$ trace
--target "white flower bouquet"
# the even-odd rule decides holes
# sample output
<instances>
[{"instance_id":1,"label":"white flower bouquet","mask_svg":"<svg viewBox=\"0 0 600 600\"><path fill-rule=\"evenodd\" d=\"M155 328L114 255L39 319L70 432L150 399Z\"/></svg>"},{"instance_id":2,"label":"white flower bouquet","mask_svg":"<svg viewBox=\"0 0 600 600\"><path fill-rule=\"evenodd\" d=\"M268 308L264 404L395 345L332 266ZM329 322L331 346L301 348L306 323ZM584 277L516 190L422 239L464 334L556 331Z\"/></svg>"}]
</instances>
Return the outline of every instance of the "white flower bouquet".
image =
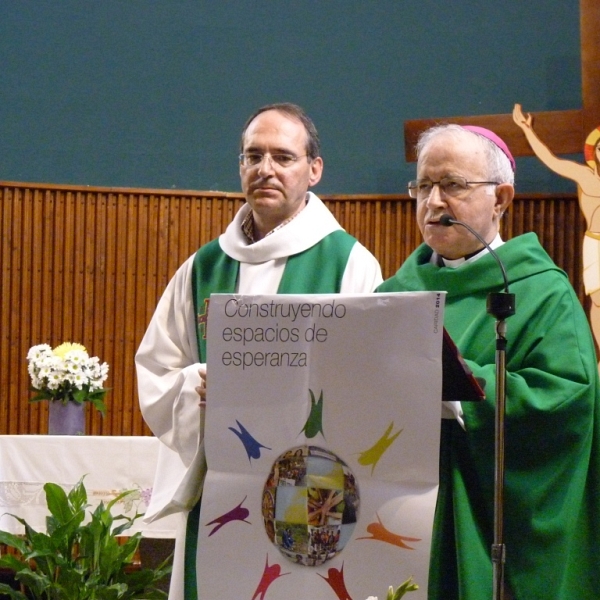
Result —
<instances>
[{"instance_id":1,"label":"white flower bouquet","mask_svg":"<svg viewBox=\"0 0 600 600\"><path fill-rule=\"evenodd\" d=\"M385 600L399 600L408 592L419 590L419 586L413 582L412 577L408 577L410 578L402 584L394 591L392 586L389 587L387 596ZM365 600L378 600L377 597L371 596Z\"/></svg>"},{"instance_id":2,"label":"white flower bouquet","mask_svg":"<svg viewBox=\"0 0 600 600\"><path fill-rule=\"evenodd\" d=\"M37 392L29 401L34 402L46 400L66 403L70 401L78 403L91 402L104 416L107 410L103 399L108 390L102 386L108 377L108 363L101 363L97 357L90 357L85 347L80 344L72 343L64 343L53 349L47 344L38 345L31 347L27 355L28 369L32 384L32 391Z\"/></svg>"}]
</instances>

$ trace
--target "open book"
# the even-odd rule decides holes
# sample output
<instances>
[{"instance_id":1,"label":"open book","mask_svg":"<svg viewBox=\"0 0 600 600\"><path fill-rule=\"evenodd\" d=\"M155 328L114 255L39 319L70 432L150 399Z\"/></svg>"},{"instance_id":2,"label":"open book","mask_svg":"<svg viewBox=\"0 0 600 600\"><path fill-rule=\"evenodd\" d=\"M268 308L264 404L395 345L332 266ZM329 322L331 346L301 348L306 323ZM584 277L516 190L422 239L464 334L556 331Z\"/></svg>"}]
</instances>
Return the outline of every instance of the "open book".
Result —
<instances>
[{"instance_id":1,"label":"open book","mask_svg":"<svg viewBox=\"0 0 600 600\"><path fill-rule=\"evenodd\" d=\"M485 398L485 393L480 382L476 379L460 353L456 345L444 327L443 336L442 361L442 401L479 401Z\"/></svg>"}]
</instances>

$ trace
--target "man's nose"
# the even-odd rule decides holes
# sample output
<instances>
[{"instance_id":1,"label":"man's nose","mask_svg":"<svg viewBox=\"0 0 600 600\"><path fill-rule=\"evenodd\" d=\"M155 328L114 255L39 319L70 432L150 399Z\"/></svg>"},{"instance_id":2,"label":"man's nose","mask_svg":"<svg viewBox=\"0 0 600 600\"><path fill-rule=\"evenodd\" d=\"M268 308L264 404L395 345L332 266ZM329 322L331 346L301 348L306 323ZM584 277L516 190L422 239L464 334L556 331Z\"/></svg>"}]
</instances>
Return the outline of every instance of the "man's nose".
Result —
<instances>
[{"instance_id":1,"label":"man's nose","mask_svg":"<svg viewBox=\"0 0 600 600\"><path fill-rule=\"evenodd\" d=\"M259 164L259 169L258 171L260 176L263 177L266 175L272 174L274 171L271 155L267 153L263 155L261 162Z\"/></svg>"},{"instance_id":2,"label":"man's nose","mask_svg":"<svg viewBox=\"0 0 600 600\"><path fill-rule=\"evenodd\" d=\"M445 195L441 191L439 183L434 183L432 187L431 192L426 200L427 205L433 207L446 206Z\"/></svg>"}]
</instances>

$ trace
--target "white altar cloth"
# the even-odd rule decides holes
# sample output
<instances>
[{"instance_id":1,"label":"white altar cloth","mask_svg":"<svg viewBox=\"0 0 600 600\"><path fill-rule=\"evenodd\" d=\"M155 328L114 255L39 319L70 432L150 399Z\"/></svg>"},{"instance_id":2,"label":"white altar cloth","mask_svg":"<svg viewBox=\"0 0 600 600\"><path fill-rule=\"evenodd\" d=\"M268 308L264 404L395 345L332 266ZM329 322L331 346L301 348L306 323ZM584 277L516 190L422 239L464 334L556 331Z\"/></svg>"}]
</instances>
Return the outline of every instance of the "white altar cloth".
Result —
<instances>
[{"instance_id":1,"label":"white altar cloth","mask_svg":"<svg viewBox=\"0 0 600 600\"><path fill-rule=\"evenodd\" d=\"M84 484L86 488L91 512L102 500L105 505L123 491L135 489L135 493L115 504L112 510L113 515L123 514L130 516L145 512L150 501L160 442L157 438L145 436L74 436L52 435L0 435L0 529L16 534L22 534L24 530L21 524L7 513L17 515L38 531L45 531L45 519L48 513L43 485L48 482L57 483L68 491L85 475ZM180 516L173 515L149 524L139 518L126 533L131 534L141 531L144 537L157 538L174 538Z\"/></svg>"}]
</instances>

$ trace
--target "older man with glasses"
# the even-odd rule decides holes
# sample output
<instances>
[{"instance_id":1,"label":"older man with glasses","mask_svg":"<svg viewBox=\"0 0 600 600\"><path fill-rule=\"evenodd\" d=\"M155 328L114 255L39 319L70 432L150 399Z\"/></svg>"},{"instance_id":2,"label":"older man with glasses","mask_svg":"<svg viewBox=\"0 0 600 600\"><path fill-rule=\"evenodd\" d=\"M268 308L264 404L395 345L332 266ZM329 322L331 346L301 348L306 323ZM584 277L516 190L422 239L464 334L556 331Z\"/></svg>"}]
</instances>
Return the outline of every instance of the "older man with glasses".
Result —
<instances>
[{"instance_id":1,"label":"older man with glasses","mask_svg":"<svg viewBox=\"0 0 600 600\"><path fill-rule=\"evenodd\" d=\"M344 231L320 199L308 190L319 182L323 169L318 133L313 123L301 108L293 104L284 103L262 107L250 117L243 128L239 161L241 184L247 201L221 236L202 247L181 266L164 292L136 356L140 404L145 419L155 435L163 441L149 515L150 519L175 512L182 513L181 535L176 539L175 561L169 596L171 600L194 600L203 584L196 579L196 554L200 497L205 473L203 439L206 363L205 323L210 293L270 294L281 293L371 293L382 280L380 266L371 253L354 238Z\"/></svg>"},{"instance_id":2,"label":"older man with glasses","mask_svg":"<svg viewBox=\"0 0 600 600\"><path fill-rule=\"evenodd\" d=\"M486 310L487 293L501 291L505 286L501 269L479 238L483 239L503 261L512 293L516 294L516 314L507 320L504 503L503 510L506 571L504 598L523 600L600 599L600 526L600 401L595 349L586 316L567 278L546 253L533 232L504 242L499 233L500 218L513 199L515 162L506 144L492 132L483 128L446 125L426 130L417 144L417 179L409 183L409 193L417 202L417 221L425 241L378 291L446 290L445 325L475 376L486 381L486 401L444 406L440 451L440 484L434 524L429 583L429 598L439 600L480 600L492 597L494 571L491 554L494 537L496 349L493 318Z\"/></svg>"}]
</instances>

